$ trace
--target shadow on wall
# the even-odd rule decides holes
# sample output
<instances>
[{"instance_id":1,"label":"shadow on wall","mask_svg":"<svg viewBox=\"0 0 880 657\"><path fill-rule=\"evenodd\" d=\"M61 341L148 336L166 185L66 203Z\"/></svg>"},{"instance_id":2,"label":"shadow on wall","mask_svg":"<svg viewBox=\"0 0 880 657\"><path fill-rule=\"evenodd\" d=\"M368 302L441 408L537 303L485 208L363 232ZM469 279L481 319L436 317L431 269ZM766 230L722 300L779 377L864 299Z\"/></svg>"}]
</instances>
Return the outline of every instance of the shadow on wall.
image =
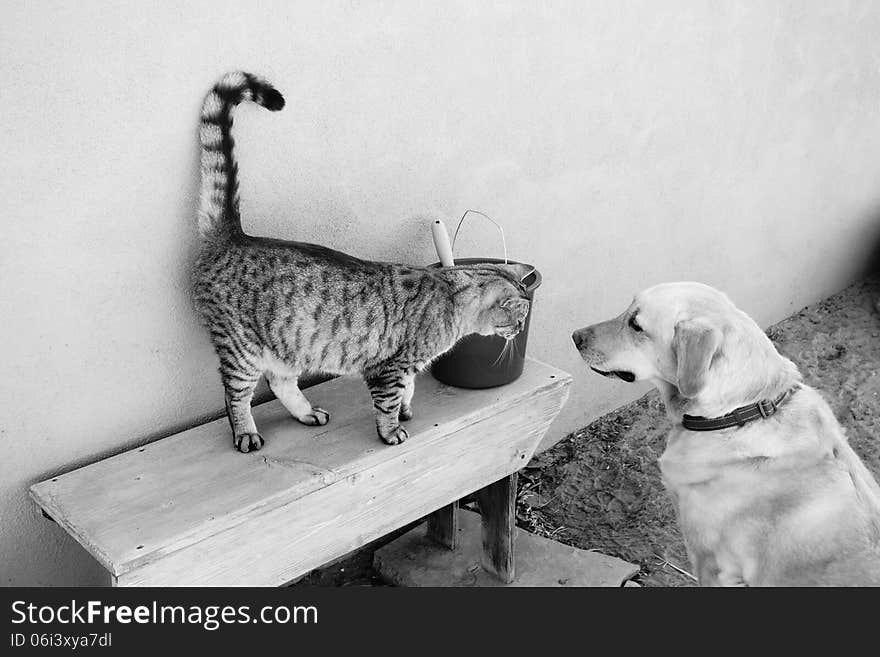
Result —
<instances>
[{"instance_id":1,"label":"shadow on wall","mask_svg":"<svg viewBox=\"0 0 880 657\"><path fill-rule=\"evenodd\" d=\"M875 209L871 214L871 222L873 226L874 235L871 240L871 244L868 251L868 256L861 274L859 278L870 275L875 275L880 274L880 209ZM873 298L874 307L880 312L880 296Z\"/></svg>"},{"instance_id":2,"label":"shadow on wall","mask_svg":"<svg viewBox=\"0 0 880 657\"><path fill-rule=\"evenodd\" d=\"M875 208L869 213L870 221L873 227L873 234L870 238L870 245L868 248L868 256L860 277L872 274L880 273L880 208Z\"/></svg>"}]
</instances>

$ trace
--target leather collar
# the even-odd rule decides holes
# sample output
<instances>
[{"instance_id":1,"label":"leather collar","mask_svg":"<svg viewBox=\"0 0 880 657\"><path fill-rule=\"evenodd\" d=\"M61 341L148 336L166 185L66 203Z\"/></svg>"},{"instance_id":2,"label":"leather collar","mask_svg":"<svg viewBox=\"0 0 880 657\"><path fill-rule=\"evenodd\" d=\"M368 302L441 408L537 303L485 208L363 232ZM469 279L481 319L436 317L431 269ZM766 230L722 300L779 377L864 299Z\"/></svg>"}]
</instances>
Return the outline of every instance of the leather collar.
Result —
<instances>
[{"instance_id":1,"label":"leather collar","mask_svg":"<svg viewBox=\"0 0 880 657\"><path fill-rule=\"evenodd\" d=\"M799 386L794 386L783 393L773 400L762 400L753 404L737 408L725 415L714 418L708 418L697 416L684 415L682 419L682 426L686 429L693 431L711 431L724 429L737 426L742 426L749 422L759 419L766 419L772 416L797 390Z\"/></svg>"}]
</instances>

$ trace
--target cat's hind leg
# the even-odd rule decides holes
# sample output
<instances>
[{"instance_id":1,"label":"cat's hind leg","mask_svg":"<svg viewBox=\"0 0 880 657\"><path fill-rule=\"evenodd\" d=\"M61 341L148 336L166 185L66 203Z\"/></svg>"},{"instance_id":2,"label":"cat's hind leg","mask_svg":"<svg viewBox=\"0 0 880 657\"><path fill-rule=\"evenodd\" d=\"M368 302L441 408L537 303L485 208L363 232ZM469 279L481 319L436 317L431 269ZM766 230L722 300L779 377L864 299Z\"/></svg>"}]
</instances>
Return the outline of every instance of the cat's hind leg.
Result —
<instances>
[{"instance_id":1,"label":"cat's hind leg","mask_svg":"<svg viewBox=\"0 0 880 657\"><path fill-rule=\"evenodd\" d=\"M268 371L266 375L271 389L282 404L298 421L306 425L326 425L330 419L330 413L322 408L312 406L298 386L298 377L290 373L283 373Z\"/></svg>"},{"instance_id":2,"label":"cat's hind leg","mask_svg":"<svg viewBox=\"0 0 880 657\"><path fill-rule=\"evenodd\" d=\"M251 411L251 406L254 390L261 376L261 371L224 367L220 369L225 392L225 396L227 415L233 431L233 444L235 448L244 453L261 449L264 444L264 440L257 430Z\"/></svg>"}]
</instances>

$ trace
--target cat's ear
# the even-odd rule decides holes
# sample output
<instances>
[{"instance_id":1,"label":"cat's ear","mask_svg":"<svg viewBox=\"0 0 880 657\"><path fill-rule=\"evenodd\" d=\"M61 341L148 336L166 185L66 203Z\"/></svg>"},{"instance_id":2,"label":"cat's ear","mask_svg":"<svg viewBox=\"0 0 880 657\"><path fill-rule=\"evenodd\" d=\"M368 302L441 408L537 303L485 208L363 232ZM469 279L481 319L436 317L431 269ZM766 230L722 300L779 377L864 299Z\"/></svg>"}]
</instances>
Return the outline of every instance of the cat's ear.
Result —
<instances>
[{"instance_id":1,"label":"cat's ear","mask_svg":"<svg viewBox=\"0 0 880 657\"><path fill-rule=\"evenodd\" d=\"M521 283L526 284L528 278L537 271L534 266L518 263L501 264L500 266L510 273Z\"/></svg>"}]
</instances>

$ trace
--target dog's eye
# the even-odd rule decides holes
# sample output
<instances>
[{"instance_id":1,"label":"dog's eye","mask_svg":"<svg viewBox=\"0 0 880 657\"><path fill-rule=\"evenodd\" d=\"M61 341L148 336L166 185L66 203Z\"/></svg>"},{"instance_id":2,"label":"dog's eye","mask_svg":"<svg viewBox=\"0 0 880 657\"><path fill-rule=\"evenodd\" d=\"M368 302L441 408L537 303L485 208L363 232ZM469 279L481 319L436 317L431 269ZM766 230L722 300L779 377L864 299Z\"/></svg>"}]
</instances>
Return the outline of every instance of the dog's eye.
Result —
<instances>
[{"instance_id":1,"label":"dog's eye","mask_svg":"<svg viewBox=\"0 0 880 657\"><path fill-rule=\"evenodd\" d=\"M629 321L629 325L632 330L636 332L642 332L643 329L638 323L634 314Z\"/></svg>"}]
</instances>

